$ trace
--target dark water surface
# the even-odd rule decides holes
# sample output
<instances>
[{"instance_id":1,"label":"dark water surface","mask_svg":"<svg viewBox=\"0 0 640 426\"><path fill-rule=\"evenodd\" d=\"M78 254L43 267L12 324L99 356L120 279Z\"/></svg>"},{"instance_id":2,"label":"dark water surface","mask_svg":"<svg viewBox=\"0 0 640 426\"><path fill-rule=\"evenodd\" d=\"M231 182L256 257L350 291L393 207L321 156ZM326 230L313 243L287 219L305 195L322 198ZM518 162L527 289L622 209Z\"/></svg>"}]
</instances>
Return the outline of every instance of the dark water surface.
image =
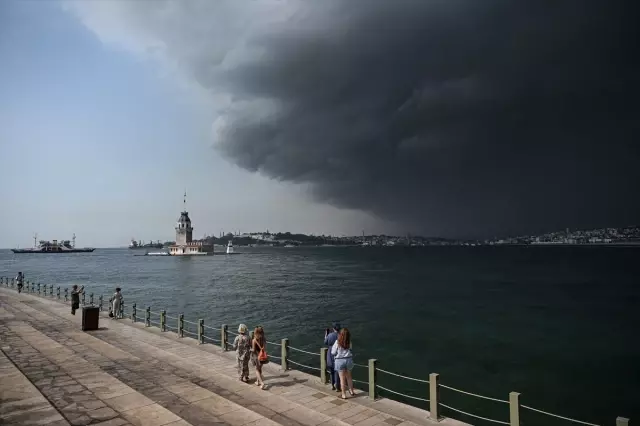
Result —
<instances>
[{"instance_id":1,"label":"dark water surface","mask_svg":"<svg viewBox=\"0 0 640 426\"><path fill-rule=\"evenodd\" d=\"M205 323L217 327L226 322L233 331L240 321L252 326L263 325L271 342L288 336L292 346L318 352L325 328L335 319L352 330L357 363L366 364L368 358L378 358L380 368L426 380L431 372L439 373L442 384L506 400L510 391L520 391L522 404L591 422L612 425L619 414L640 422L640 320L640 248L609 247L288 248L252 249L240 247L241 255L186 258L133 256L136 252L126 249L98 249L92 254L47 255L18 254L0 250L0 275L14 276L21 269L29 280L54 285L86 284L88 292L106 295L121 285L126 305L151 306L153 310L166 309L169 315L183 312L187 319L205 318ZM450 406L508 422L508 405L455 394L443 388L440 400ZM417 397L428 398L427 385L396 379L379 373L379 384ZM522 411L523 425L570 424ZM318 367L318 359L292 352L293 360ZM478 424L489 424L445 411L447 415ZM366 370L355 368L354 377L366 381ZM427 403L405 401L427 408Z\"/></svg>"}]
</instances>

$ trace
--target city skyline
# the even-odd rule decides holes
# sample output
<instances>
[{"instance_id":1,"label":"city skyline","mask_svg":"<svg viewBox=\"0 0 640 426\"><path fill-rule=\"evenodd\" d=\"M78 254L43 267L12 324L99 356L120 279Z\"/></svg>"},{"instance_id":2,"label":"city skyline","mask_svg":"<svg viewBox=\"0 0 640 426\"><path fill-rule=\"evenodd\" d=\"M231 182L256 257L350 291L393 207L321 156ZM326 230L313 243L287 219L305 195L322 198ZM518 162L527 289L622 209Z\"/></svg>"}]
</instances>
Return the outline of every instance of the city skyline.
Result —
<instances>
[{"instance_id":1,"label":"city skyline","mask_svg":"<svg viewBox=\"0 0 640 426\"><path fill-rule=\"evenodd\" d=\"M307 2L295 1L216 2L56 1L7 1L0 3L0 157L5 159L0 194L7 204L0 211L0 246L29 245L35 231L47 239L68 239L74 232L83 246L120 246L131 239L170 239L185 186L190 191L189 208L197 235L222 229L263 229L333 235L384 234L483 239L499 235L520 235L569 228L619 227L639 222L640 202L635 196L640 178L636 96L639 65L633 58L634 15L616 2L584 1L578 6L523 1L513 5L491 0L481 4L470 0L454 3L370 0L366 9L348 1Z\"/></svg>"}]
</instances>

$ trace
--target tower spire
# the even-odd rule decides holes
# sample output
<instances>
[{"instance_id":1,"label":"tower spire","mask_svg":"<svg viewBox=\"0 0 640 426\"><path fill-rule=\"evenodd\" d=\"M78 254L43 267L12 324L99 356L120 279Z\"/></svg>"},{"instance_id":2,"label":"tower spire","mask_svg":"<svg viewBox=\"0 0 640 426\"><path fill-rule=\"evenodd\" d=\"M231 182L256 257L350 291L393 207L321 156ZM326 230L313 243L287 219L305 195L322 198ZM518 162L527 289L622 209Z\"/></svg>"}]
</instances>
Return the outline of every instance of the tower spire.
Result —
<instances>
[{"instance_id":1,"label":"tower spire","mask_svg":"<svg viewBox=\"0 0 640 426\"><path fill-rule=\"evenodd\" d=\"M184 192L183 205L184 210L186 213L186 197L187 195L186 188Z\"/></svg>"}]
</instances>

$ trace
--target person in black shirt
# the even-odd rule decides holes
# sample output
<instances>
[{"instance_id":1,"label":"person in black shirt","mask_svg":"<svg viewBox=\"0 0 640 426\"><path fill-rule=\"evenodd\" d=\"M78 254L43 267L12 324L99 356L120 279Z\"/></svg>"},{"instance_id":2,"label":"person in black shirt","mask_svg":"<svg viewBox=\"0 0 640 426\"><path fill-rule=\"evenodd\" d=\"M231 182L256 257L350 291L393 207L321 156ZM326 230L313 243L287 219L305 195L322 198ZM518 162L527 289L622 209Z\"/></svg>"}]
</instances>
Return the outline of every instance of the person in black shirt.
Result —
<instances>
[{"instance_id":1,"label":"person in black shirt","mask_svg":"<svg viewBox=\"0 0 640 426\"><path fill-rule=\"evenodd\" d=\"M21 272L20 271L16 277L16 282L19 294L20 293L21 293L23 287L24 281L24 274Z\"/></svg>"},{"instance_id":2,"label":"person in black shirt","mask_svg":"<svg viewBox=\"0 0 640 426\"><path fill-rule=\"evenodd\" d=\"M75 315L75 311L79 308L80 300L80 296L84 291L84 286L83 286L78 289L78 285L73 285L72 291L71 294L71 311L72 315Z\"/></svg>"}]
</instances>

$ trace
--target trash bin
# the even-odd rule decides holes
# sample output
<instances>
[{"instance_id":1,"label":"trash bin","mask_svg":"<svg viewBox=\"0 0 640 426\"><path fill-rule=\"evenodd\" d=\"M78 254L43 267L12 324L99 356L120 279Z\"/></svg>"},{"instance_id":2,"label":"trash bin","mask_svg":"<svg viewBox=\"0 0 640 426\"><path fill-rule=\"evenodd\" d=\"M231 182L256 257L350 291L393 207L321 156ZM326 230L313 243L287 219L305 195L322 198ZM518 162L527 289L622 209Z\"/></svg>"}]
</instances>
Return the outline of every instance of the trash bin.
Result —
<instances>
[{"instance_id":1,"label":"trash bin","mask_svg":"<svg viewBox=\"0 0 640 426\"><path fill-rule=\"evenodd\" d=\"M95 306L83 306L82 311L82 331L98 330L99 325L99 307Z\"/></svg>"}]
</instances>

